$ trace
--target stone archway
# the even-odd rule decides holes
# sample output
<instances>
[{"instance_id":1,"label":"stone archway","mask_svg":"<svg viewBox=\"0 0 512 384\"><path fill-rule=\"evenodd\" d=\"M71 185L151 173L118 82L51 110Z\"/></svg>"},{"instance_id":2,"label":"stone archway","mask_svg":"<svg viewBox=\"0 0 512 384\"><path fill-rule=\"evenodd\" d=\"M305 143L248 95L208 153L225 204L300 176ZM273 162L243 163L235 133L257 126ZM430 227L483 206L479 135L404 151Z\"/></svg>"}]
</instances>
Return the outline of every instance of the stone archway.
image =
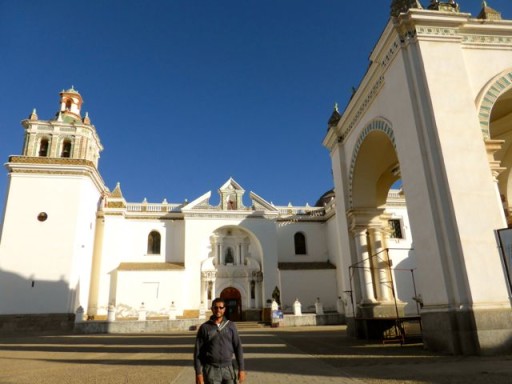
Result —
<instances>
[{"instance_id":1,"label":"stone archway","mask_svg":"<svg viewBox=\"0 0 512 384\"><path fill-rule=\"evenodd\" d=\"M511 207L512 185L512 129L510 124L512 120L512 72L507 70L490 82L488 88L483 91L480 101L479 114L480 124L486 147L490 167L494 178L497 184L508 226L512 226L512 211Z\"/></svg>"},{"instance_id":2,"label":"stone archway","mask_svg":"<svg viewBox=\"0 0 512 384\"><path fill-rule=\"evenodd\" d=\"M224 299L226 306L225 316L232 321L242 321L242 300L240 292L236 288L232 287L228 287L223 290L220 295L221 298Z\"/></svg>"}]
</instances>

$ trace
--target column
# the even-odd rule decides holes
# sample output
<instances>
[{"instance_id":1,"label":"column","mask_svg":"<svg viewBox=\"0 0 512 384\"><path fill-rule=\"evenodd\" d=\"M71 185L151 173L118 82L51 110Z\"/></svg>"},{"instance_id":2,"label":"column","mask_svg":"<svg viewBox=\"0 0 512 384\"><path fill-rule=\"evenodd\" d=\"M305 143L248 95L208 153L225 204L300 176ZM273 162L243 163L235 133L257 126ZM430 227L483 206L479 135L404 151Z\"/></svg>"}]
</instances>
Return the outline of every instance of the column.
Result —
<instances>
[{"instance_id":1,"label":"column","mask_svg":"<svg viewBox=\"0 0 512 384\"><path fill-rule=\"evenodd\" d=\"M359 261L358 265L359 275L361 279L362 289L363 301L368 302L376 302L373 289L373 283L371 265L369 257L368 246L367 241L366 228L358 228L355 234L355 240L357 252L358 260Z\"/></svg>"},{"instance_id":2,"label":"column","mask_svg":"<svg viewBox=\"0 0 512 384\"><path fill-rule=\"evenodd\" d=\"M376 267L378 268L378 273L380 293L380 299L384 301L389 301L392 299L391 294L391 280L389 274L389 267L387 250L384 246L383 242L384 238L380 229L372 229L370 232L373 241L375 254L374 258Z\"/></svg>"}]
</instances>

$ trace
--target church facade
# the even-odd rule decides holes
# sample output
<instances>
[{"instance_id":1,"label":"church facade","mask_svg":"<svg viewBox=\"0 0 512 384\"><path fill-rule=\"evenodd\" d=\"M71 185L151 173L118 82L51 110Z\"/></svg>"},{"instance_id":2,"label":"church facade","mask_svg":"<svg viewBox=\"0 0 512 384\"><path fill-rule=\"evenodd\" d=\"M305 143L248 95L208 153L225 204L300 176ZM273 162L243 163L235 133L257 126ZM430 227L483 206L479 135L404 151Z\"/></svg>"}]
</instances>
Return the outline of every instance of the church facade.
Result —
<instances>
[{"instance_id":1,"label":"church facade","mask_svg":"<svg viewBox=\"0 0 512 384\"><path fill-rule=\"evenodd\" d=\"M285 313L292 313L295 301L300 300L303 312L316 312L315 304L321 301L324 311L343 313L350 300L340 284L340 247L335 218L335 201L333 192L325 194L315 206L275 206L253 192L248 193L231 177L218 190L218 204L211 205L212 193L208 192L190 202L174 203L129 202L124 198L120 184L109 191L98 170L100 153L103 149L98 134L88 115L81 117L82 96L73 88L60 92L60 107L54 118L42 121L34 111L22 124L26 132L22 155L10 157L8 162L9 180L0 247L1 290L0 315L73 314L83 307L84 319L105 320L111 311L116 320L135 318L142 307L149 318L167 318L172 311L177 317L197 317L202 310L207 310L213 298L220 296L227 300L230 317L234 320L261 320L263 310L275 299ZM393 210L402 234L395 240L410 249L406 234L408 226L403 199L395 190ZM409 257L407 251L401 257ZM409 294L403 294L407 302Z\"/></svg>"},{"instance_id":2,"label":"church facade","mask_svg":"<svg viewBox=\"0 0 512 384\"><path fill-rule=\"evenodd\" d=\"M110 190L105 184L98 169L101 141L88 116L81 114L82 96L73 88L60 93L60 108L53 119L39 119L35 111L22 123L26 133L23 152L7 161L9 182L0 242L0 315L18 317L40 314L74 314L83 307L85 319L131 319L142 308L155 318L168 316L172 310L179 316L198 316L217 295L226 298L232 320L259 320L274 299L288 315L299 300L303 312L314 312L319 301L325 310L343 314L352 333L385 319L421 318L423 342L428 349L458 354L491 353L512 349L511 254L504 252L496 234L512 225L510 202L512 159L512 24L484 2L478 17L463 12L455 1L432 1L425 9L418 0L392 0L391 18L372 51L369 69L343 112L333 111L323 143L331 155L335 190L322 196L316 206L275 206L252 191L248 193L232 177L217 189L219 202L213 205L211 191L186 203L127 202L119 184Z\"/></svg>"}]
</instances>

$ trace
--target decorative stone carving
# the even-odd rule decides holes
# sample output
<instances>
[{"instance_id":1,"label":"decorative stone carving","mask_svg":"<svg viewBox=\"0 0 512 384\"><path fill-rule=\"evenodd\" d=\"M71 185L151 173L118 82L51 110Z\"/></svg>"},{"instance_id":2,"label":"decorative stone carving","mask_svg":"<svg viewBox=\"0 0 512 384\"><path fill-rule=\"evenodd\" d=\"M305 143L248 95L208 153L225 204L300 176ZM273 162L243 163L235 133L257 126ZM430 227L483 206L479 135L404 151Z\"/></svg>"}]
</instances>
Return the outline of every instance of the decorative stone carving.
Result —
<instances>
[{"instance_id":1,"label":"decorative stone carving","mask_svg":"<svg viewBox=\"0 0 512 384\"><path fill-rule=\"evenodd\" d=\"M406 12L411 8L417 8L421 9L423 8L418 0L393 0L391 4L391 16L395 17L399 16L400 13L404 13Z\"/></svg>"},{"instance_id":2,"label":"decorative stone carving","mask_svg":"<svg viewBox=\"0 0 512 384\"><path fill-rule=\"evenodd\" d=\"M455 0L443 1L435 0L431 0L431 4L428 7L429 10L435 10L445 12L460 12L460 10L459 6L456 2Z\"/></svg>"}]
</instances>

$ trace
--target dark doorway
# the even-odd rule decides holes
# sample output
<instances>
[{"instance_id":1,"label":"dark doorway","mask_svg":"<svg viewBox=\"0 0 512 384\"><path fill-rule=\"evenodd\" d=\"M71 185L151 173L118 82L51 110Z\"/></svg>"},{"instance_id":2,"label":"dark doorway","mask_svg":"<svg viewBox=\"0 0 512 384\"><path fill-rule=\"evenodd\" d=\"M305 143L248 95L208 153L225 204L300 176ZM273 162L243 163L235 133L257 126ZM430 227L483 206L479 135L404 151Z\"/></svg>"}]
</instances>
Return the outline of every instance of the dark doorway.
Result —
<instances>
[{"instance_id":1,"label":"dark doorway","mask_svg":"<svg viewBox=\"0 0 512 384\"><path fill-rule=\"evenodd\" d=\"M225 315L229 320L234 321L242 321L242 311L241 294L237 289L232 287L228 287L222 291L220 297L225 300L226 306L226 310Z\"/></svg>"}]
</instances>

